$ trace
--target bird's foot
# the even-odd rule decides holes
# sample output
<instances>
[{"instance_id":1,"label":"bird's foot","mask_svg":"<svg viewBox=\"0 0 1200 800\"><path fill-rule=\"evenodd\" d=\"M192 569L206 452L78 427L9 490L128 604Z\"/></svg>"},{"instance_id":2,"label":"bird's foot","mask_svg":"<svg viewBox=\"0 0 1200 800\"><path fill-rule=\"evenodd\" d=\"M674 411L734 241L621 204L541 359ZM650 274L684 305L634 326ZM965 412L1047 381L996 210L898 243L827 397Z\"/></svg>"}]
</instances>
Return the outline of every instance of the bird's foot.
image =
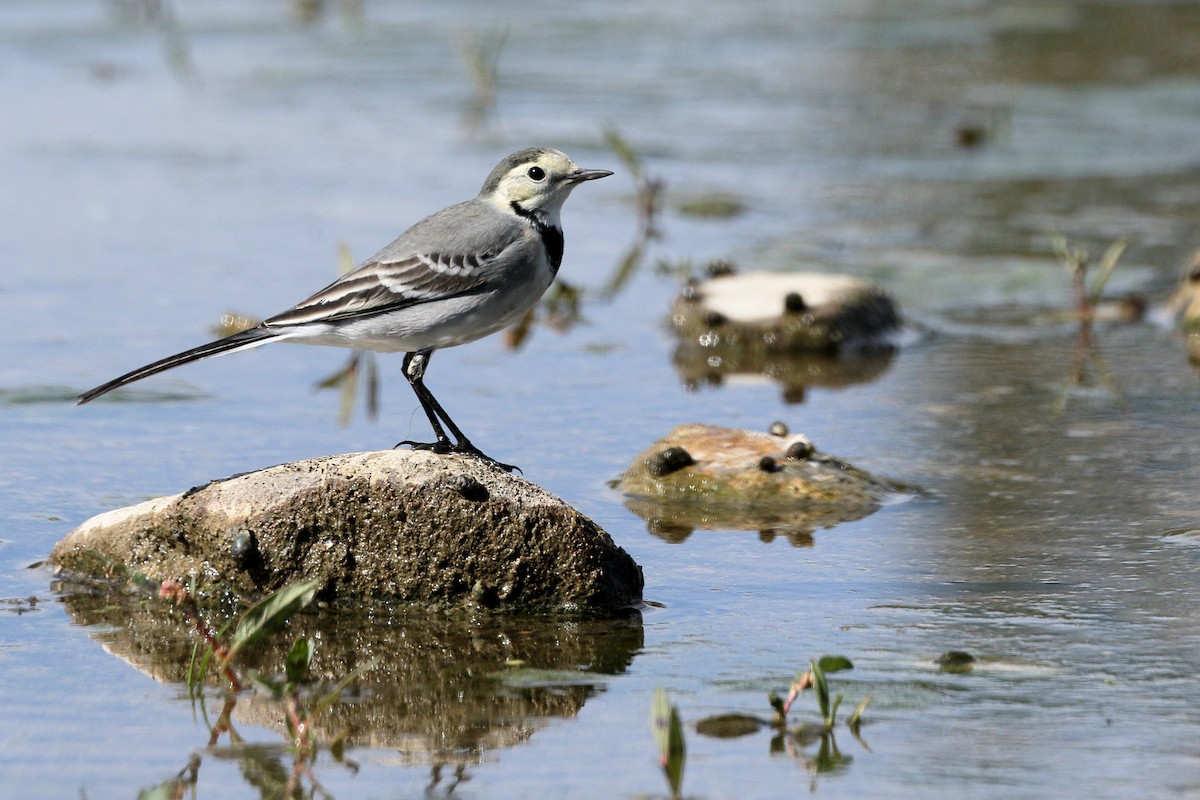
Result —
<instances>
[{"instance_id":1,"label":"bird's foot","mask_svg":"<svg viewBox=\"0 0 1200 800\"><path fill-rule=\"evenodd\" d=\"M421 443L407 440L399 442L395 447L408 446L415 450L429 451L439 454L457 453L471 457L509 473L516 472L524 473L519 467L501 462L485 454L471 443L465 440L455 444L446 439L441 439L432 443Z\"/></svg>"},{"instance_id":2,"label":"bird's foot","mask_svg":"<svg viewBox=\"0 0 1200 800\"><path fill-rule=\"evenodd\" d=\"M447 439L439 439L438 441L430 443L423 443L410 440L405 440L398 443L392 448L395 449L405 446L410 446L413 450L430 451L439 454L444 454L456 451L455 445Z\"/></svg>"},{"instance_id":3,"label":"bird's foot","mask_svg":"<svg viewBox=\"0 0 1200 800\"><path fill-rule=\"evenodd\" d=\"M451 451L470 456L476 459L508 473L517 472L523 474L523 471L517 466L500 462L484 453L468 442L461 442Z\"/></svg>"}]
</instances>

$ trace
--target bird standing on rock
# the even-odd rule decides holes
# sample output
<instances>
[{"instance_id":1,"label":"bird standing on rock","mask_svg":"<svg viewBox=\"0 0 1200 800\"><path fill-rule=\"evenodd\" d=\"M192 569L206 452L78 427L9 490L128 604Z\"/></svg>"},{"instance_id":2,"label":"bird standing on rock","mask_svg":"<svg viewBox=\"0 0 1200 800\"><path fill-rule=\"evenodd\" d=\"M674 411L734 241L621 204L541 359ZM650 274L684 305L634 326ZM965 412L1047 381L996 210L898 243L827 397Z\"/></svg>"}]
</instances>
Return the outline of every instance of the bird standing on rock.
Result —
<instances>
[{"instance_id":1,"label":"bird standing on rock","mask_svg":"<svg viewBox=\"0 0 1200 800\"><path fill-rule=\"evenodd\" d=\"M148 364L82 394L77 401L82 404L119 387L196 360L279 341L406 353L402 368L432 426L436 440L430 443L400 442L418 449L470 455L511 471L514 467L492 460L470 442L423 383L431 355L436 349L464 344L499 331L521 319L551 285L562 261L564 242L559 211L577 184L611 175L612 171L580 169L562 151L531 147L508 156L491 171L477 197L435 213L417 223L360 266L298 304L252 328Z\"/></svg>"}]
</instances>

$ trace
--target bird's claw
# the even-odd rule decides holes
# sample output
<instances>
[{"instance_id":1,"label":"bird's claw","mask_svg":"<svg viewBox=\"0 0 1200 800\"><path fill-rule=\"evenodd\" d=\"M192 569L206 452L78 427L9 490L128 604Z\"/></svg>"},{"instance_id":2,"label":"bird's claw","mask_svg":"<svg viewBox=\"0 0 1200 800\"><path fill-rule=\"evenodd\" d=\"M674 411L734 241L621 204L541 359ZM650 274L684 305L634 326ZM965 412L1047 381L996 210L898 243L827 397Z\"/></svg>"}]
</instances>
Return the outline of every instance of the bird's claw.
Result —
<instances>
[{"instance_id":1,"label":"bird's claw","mask_svg":"<svg viewBox=\"0 0 1200 800\"><path fill-rule=\"evenodd\" d=\"M422 443L409 440L405 440L398 443L393 449L408 445L414 450L433 452L440 455L454 453L469 456L509 473L516 472L524 473L519 467L501 462L487 455L469 442L452 443L448 440L441 440L430 443Z\"/></svg>"}]
</instances>

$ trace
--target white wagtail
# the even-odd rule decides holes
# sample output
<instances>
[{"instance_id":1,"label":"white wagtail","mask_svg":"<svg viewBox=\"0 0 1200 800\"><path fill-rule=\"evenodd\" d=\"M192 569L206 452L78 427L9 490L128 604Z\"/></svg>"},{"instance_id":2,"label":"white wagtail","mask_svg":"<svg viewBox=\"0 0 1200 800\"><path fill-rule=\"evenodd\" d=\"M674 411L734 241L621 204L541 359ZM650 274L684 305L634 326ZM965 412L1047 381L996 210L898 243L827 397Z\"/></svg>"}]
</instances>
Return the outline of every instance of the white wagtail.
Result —
<instances>
[{"instance_id":1,"label":"white wagtail","mask_svg":"<svg viewBox=\"0 0 1200 800\"><path fill-rule=\"evenodd\" d=\"M577 184L611 175L610 171L580 169L560 150L531 147L508 156L491 171L477 197L426 217L361 265L302 302L252 328L148 364L82 394L77 401L83 404L116 388L195 360L281 341L406 353L402 367L437 436L433 443L400 442L418 449L469 454L512 470L486 456L467 439L422 381L433 350L467 343L496 332L520 320L550 286L560 266L564 247L559 210Z\"/></svg>"}]
</instances>

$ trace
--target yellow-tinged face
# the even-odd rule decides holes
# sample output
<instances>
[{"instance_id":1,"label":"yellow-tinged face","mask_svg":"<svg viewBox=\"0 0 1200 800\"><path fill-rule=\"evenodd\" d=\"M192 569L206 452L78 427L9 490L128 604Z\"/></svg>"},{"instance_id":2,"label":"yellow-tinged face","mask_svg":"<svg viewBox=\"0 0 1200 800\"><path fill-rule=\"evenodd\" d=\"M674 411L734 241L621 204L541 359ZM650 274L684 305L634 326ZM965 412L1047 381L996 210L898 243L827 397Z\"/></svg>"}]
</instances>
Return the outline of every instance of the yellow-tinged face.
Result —
<instances>
[{"instance_id":1,"label":"yellow-tinged face","mask_svg":"<svg viewBox=\"0 0 1200 800\"><path fill-rule=\"evenodd\" d=\"M510 155L493 170L484 184L480 197L507 211L511 211L515 202L524 213L540 211L556 223L563 202L578 183L607 176L613 173L602 170L582 170L561 151L544 148L531 148Z\"/></svg>"}]
</instances>

